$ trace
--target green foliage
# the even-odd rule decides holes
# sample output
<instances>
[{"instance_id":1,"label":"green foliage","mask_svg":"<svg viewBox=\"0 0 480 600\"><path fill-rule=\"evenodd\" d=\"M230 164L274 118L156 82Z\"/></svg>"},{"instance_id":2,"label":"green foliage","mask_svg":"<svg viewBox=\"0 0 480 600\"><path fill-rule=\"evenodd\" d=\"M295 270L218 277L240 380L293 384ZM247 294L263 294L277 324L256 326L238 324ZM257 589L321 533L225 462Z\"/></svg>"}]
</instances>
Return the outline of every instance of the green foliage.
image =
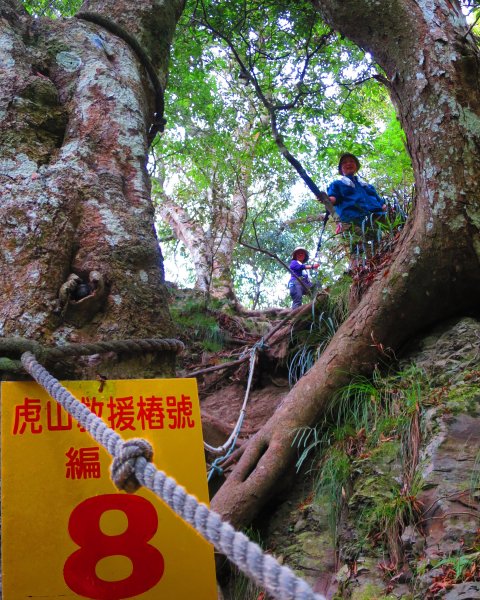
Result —
<instances>
[{"instance_id":1,"label":"green foliage","mask_svg":"<svg viewBox=\"0 0 480 600\"><path fill-rule=\"evenodd\" d=\"M214 316L210 312L204 301L190 300L181 305L175 303L170 310L172 318L182 335L190 340L195 341L201 345L203 349L209 352L217 352L223 348L224 336Z\"/></svg>"},{"instance_id":2,"label":"green foliage","mask_svg":"<svg viewBox=\"0 0 480 600\"><path fill-rule=\"evenodd\" d=\"M401 211L397 210L398 211L392 210L387 213L385 220L380 221L376 222L383 238L394 235L398 231L405 225L407 215Z\"/></svg>"},{"instance_id":3,"label":"green foliage","mask_svg":"<svg viewBox=\"0 0 480 600\"><path fill-rule=\"evenodd\" d=\"M457 556L452 556L441 560L435 563L435 567L447 566L454 570L455 577L455 581L459 583L464 580L467 572L468 571L472 570L472 567L476 567L477 573L480 568L480 551L470 553Z\"/></svg>"},{"instance_id":4,"label":"green foliage","mask_svg":"<svg viewBox=\"0 0 480 600\"><path fill-rule=\"evenodd\" d=\"M423 482L420 476L416 476L410 489L405 493L401 484L389 477L390 486L375 489L376 493L369 496L358 520L358 532L366 539L370 538L385 540L396 531L400 530L407 525L417 521L420 510L420 505L417 500L418 494L422 491Z\"/></svg>"},{"instance_id":5,"label":"green foliage","mask_svg":"<svg viewBox=\"0 0 480 600\"><path fill-rule=\"evenodd\" d=\"M330 529L335 536L342 507L342 501L347 487L352 476L352 462L344 448L333 446L326 455L321 465L321 479L317 480L316 491L316 497L317 501L326 498L329 506L328 519Z\"/></svg>"},{"instance_id":6,"label":"green foliage","mask_svg":"<svg viewBox=\"0 0 480 600\"><path fill-rule=\"evenodd\" d=\"M356 431L363 429L368 436L374 435L372 442L376 444L378 436L382 434L381 421L392 414L391 398L388 394L382 395L382 386L380 374L374 371L373 380L360 376L355 377L349 385L339 391L336 401L331 409L336 415L337 428L346 422L350 423Z\"/></svg>"},{"instance_id":7,"label":"green foliage","mask_svg":"<svg viewBox=\"0 0 480 600\"><path fill-rule=\"evenodd\" d=\"M403 193L411 172L401 133L384 89L373 78L375 67L359 48L332 33L307 0L288 4L270 1L205 0L187 6L177 30L166 98L167 130L155 145L157 167L162 162L164 186L177 203L187 210L189 220L201 225L206 236L212 235L211 225L218 206L214 191L222 199L225 215L231 208L231 196L241 176L248 184L245 196L249 210L242 240L288 261L291 250L299 244L314 248L318 240L320 225L308 223L282 228L281 221L318 215L319 206L309 190L291 186L301 179L279 152L270 129L270 118L274 115L279 136L289 151L301 161L321 189L335 176L339 154L346 149L371 158L371 168L365 171L372 181L383 184L377 189L391 197ZM233 272L236 292L244 305L255 308L277 304L288 305L287 272L269 256L246 247L237 247L233 259ZM322 285L330 285L344 270L344 254L338 250L338 241L327 231L321 257ZM165 246L167 256L174 250L171 244ZM284 289L278 286L279 278L286 283ZM404 187L399 191L395 187L400 181Z\"/></svg>"},{"instance_id":8,"label":"green foliage","mask_svg":"<svg viewBox=\"0 0 480 600\"><path fill-rule=\"evenodd\" d=\"M473 497L478 497L480 494L480 450L476 456L475 461L470 480L470 492Z\"/></svg>"},{"instance_id":9,"label":"green foliage","mask_svg":"<svg viewBox=\"0 0 480 600\"><path fill-rule=\"evenodd\" d=\"M396 198L386 202L387 211L385 217L377 221L372 217L358 226L353 227L349 230L341 233L350 256L355 256L357 264L369 268L378 259L382 260L385 252L391 252L395 245L399 233L404 227L413 204L412 198L405 195L401 202Z\"/></svg>"},{"instance_id":10,"label":"green foliage","mask_svg":"<svg viewBox=\"0 0 480 600\"><path fill-rule=\"evenodd\" d=\"M377 188L382 191L382 195L390 200L403 198L405 194L409 195L414 183L413 172L410 159L406 151L406 143L405 136L393 109L387 103L382 103L380 106L383 111L382 117L379 122L384 124L384 129L373 138L370 154L371 158L365 175L372 179Z\"/></svg>"},{"instance_id":11,"label":"green foliage","mask_svg":"<svg viewBox=\"0 0 480 600\"><path fill-rule=\"evenodd\" d=\"M363 376L358 376L347 386L339 391L336 400L331 407L331 413L335 415L337 426L348 421L353 425L356 431L363 428L371 446L377 445L381 437L397 436L403 438L413 415L421 403L423 389L429 387L423 371L413 367L395 375L383 378L378 370L374 371L373 376L371 380Z\"/></svg>"},{"instance_id":12,"label":"green foliage","mask_svg":"<svg viewBox=\"0 0 480 600\"><path fill-rule=\"evenodd\" d=\"M425 572L427 567L432 566L437 572L441 570L441 574L434 577L432 582L428 589L428 597L436 598L441 596L446 589L450 589L455 585L467 581L480 581L480 542L479 531L477 530L476 535L472 543L467 546L463 546L458 552L440 560L433 560L429 566L427 561L422 561L417 569L417 573L421 575Z\"/></svg>"},{"instance_id":13,"label":"green foliage","mask_svg":"<svg viewBox=\"0 0 480 600\"><path fill-rule=\"evenodd\" d=\"M258 600L262 591L262 589L255 584L250 578L246 576L240 571L238 571L233 575L232 592L230 598L233 600Z\"/></svg>"},{"instance_id":14,"label":"green foliage","mask_svg":"<svg viewBox=\"0 0 480 600\"><path fill-rule=\"evenodd\" d=\"M290 386L293 386L313 365L318 359L328 345L340 324L335 317L324 312L322 312L317 318L313 318L308 329L296 332L295 337L296 348L289 357L288 362L288 374Z\"/></svg>"},{"instance_id":15,"label":"green foliage","mask_svg":"<svg viewBox=\"0 0 480 600\"><path fill-rule=\"evenodd\" d=\"M29 13L36 16L55 18L73 16L78 10L82 4L82 0L22 0L22 4Z\"/></svg>"}]
</instances>

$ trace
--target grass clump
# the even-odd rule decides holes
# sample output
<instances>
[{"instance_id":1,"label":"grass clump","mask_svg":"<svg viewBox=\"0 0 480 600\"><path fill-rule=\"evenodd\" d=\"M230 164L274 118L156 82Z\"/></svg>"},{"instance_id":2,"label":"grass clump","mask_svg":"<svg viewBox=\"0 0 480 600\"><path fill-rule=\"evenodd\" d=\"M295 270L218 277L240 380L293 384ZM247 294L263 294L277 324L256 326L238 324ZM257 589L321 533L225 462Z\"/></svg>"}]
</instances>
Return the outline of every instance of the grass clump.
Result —
<instances>
[{"instance_id":1,"label":"grass clump","mask_svg":"<svg viewBox=\"0 0 480 600\"><path fill-rule=\"evenodd\" d=\"M245 575L236 567L232 566L231 576L229 580L229 596L230 600L267 600L269 597L258 585ZM248 528L244 532L250 540L253 541L262 546L262 539L260 533L252 528Z\"/></svg>"},{"instance_id":2,"label":"grass clump","mask_svg":"<svg viewBox=\"0 0 480 600\"><path fill-rule=\"evenodd\" d=\"M348 293L349 287L340 282L330 293L327 308L319 314L315 314L315 303L312 304L312 315L310 323L305 329L297 330L291 340L292 349L287 362L289 383L291 387L314 365L326 348L337 330L346 318L348 314Z\"/></svg>"},{"instance_id":3,"label":"grass clump","mask_svg":"<svg viewBox=\"0 0 480 600\"><path fill-rule=\"evenodd\" d=\"M204 301L194 299L188 300L181 304L174 305L171 309L171 316L178 329L183 337L195 342L199 343L203 350L210 352L218 352L223 348L224 340L224 335L214 315Z\"/></svg>"},{"instance_id":4,"label":"grass clump","mask_svg":"<svg viewBox=\"0 0 480 600\"><path fill-rule=\"evenodd\" d=\"M330 507L329 519L335 540L339 521L344 506L361 513L361 517L355 525L358 545L370 544L377 545L382 541L395 555L393 539L398 550L399 532L409 523L415 522L420 506L416 498L422 487L422 482L416 471L418 465L421 430L421 405L428 384L421 370L413 368L389 377L382 377L377 370L372 379L357 377L339 393L323 423L316 427L299 430L294 441L299 449L298 470L314 457L309 468L316 470L315 495Z\"/></svg>"}]
</instances>

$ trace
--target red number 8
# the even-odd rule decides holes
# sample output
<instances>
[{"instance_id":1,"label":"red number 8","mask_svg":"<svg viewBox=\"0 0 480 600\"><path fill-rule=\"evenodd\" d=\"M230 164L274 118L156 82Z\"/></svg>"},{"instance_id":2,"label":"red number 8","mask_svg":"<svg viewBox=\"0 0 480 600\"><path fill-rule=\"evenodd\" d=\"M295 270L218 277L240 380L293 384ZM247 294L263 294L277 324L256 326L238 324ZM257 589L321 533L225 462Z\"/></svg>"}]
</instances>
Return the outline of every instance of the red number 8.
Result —
<instances>
[{"instance_id":1,"label":"red number 8","mask_svg":"<svg viewBox=\"0 0 480 600\"><path fill-rule=\"evenodd\" d=\"M71 539L80 546L79 550L70 555L64 565L64 579L69 588L78 595L96 600L118 600L142 594L156 585L160 580L164 571L164 558L158 549L147 543L156 533L158 526L157 512L151 503L139 495L107 494L86 499L71 512L68 529ZM118 581L105 581L96 575L96 564L103 558L115 555L127 556L131 561L134 569L128 577ZM110 510L119 510L125 513L128 521L127 529L121 534L111 536L103 533L100 528L100 519L103 513Z\"/></svg>"}]
</instances>

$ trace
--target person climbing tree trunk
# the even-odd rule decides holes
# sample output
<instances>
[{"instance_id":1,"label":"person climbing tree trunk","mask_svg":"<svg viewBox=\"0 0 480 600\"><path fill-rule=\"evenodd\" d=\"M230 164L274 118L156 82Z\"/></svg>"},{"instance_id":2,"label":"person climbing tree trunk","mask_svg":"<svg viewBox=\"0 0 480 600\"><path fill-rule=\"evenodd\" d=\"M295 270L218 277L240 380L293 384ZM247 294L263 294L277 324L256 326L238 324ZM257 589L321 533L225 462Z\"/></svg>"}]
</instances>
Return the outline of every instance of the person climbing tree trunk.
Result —
<instances>
[{"instance_id":1,"label":"person climbing tree trunk","mask_svg":"<svg viewBox=\"0 0 480 600\"><path fill-rule=\"evenodd\" d=\"M146 156L149 139L161 123L161 89L166 84L169 47L177 21L183 9L184 0L146 1L86 0L76 18L31 18L18 0L3 0L0 9L0 53L4 68L0 74L0 113L1 159L0 164L2 248L0 254L2 297L0 304L0 336L21 336L47 343L146 337L168 337L172 332L164 284L163 261L153 227L153 211L146 168ZM132 362L128 371L122 365L121 374L146 376L172 370L171 359L150 364L143 359ZM102 367L102 373L111 376L117 372L111 363Z\"/></svg>"},{"instance_id":2,"label":"person climbing tree trunk","mask_svg":"<svg viewBox=\"0 0 480 600\"><path fill-rule=\"evenodd\" d=\"M311 0L327 22L339 32L369 52L385 73L377 77L389 90L405 133L414 168L417 192L416 206L390 261L377 276L357 307L338 331L319 360L291 391L275 414L245 447L241 459L213 500L213 508L237 526L250 522L285 483L297 453L291 442L298 428L316 424L324 413L336 391L357 373L371 373L376 364L390 361L406 341L433 323L475 308L480 290L480 193L478 177L480 166L480 57L478 48L461 11L460 3L441 0L432 1L386 0L378 4L365 0Z\"/></svg>"}]
</instances>

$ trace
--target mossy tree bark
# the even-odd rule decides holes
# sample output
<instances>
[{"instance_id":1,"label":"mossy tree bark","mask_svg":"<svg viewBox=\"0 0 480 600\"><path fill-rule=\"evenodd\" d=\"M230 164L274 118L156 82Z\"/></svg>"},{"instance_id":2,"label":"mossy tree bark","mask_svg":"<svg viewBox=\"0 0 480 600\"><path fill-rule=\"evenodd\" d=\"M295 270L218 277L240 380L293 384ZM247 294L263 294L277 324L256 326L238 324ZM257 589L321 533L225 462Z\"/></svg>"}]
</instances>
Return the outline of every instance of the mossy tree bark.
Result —
<instances>
[{"instance_id":1,"label":"mossy tree bark","mask_svg":"<svg viewBox=\"0 0 480 600\"><path fill-rule=\"evenodd\" d=\"M237 526L250 522L283 485L297 453L291 442L299 427L316 424L340 386L347 384L354 373L370 373L376 364L390 360L403 344L423 329L450 316L476 309L480 290L480 194L478 173L480 169L480 58L478 48L469 31L458 2L439 0L385 0L379 3L368 0L312 0L315 6L335 29L369 52L385 73L384 83L389 89L406 135L415 173L417 200L413 215L387 267L380 272L355 310L341 327L320 359L292 390L276 413L248 444L239 462L213 501L213 508Z\"/></svg>"},{"instance_id":2,"label":"mossy tree bark","mask_svg":"<svg viewBox=\"0 0 480 600\"><path fill-rule=\"evenodd\" d=\"M0 336L22 336L47 343L135 337L168 337L173 333L164 288L163 261L154 231L149 179L146 170L147 136L154 112L155 96L151 80L131 46L108 29L82 19L73 18L53 20L29 17L18 0L4 0L0 9L0 54L4 68L0 73L0 136L1 234L0 266L2 294L0 302ZM185 0L87 0L80 10L96 13L121 26L136 38L153 65L163 86L166 82L169 46ZM123 375L150 375L157 371L171 372L173 362L169 359L148 370L144 361L135 361ZM63 286L72 273L87 286L89 298L74 298L77 291ZM104 365L103 372L110 375L115 371Z\"/></svg>"}]
</instances>

